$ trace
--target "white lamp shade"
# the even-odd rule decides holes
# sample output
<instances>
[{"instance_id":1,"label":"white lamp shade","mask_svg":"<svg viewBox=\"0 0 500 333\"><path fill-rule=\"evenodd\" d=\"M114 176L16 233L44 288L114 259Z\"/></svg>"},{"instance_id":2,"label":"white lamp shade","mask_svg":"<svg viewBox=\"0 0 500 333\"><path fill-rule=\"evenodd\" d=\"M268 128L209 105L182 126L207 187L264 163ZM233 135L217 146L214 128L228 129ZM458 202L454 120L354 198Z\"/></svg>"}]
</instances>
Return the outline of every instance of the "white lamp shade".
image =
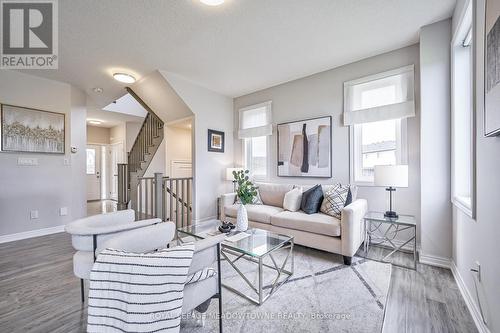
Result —
<instances>
[{"instance_id":1,"label":"white lamp shade","mask_svg":"<svg viewBox=\"0 0 500 333\"><path fill-rule=\"evenodd\" d=\"M244 169L242 168L227 168L226 171L226 180L228 181L232 181L234 180L233 171L239 171Z\"/></svg>"},{"instance_id":2,"label":"white lamp shade","mask_svg":"<svg viewBox=\"0 0 500 333\"><path fill-rule=\"evenodd\" d=\"M385 165L383 166L379 165L374 167L374 182L375 186L394 187L408 187L408 165Z\"/></svg>"}]
</instances>

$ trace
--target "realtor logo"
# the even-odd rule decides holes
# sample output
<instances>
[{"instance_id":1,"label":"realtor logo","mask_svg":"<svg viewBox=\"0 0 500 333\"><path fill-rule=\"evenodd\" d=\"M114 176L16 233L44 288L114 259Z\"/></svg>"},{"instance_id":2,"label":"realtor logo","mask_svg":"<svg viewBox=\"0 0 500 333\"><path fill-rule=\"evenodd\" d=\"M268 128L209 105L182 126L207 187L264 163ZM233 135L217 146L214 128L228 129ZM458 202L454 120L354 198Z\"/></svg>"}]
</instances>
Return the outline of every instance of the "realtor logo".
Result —
<instances>
[{"instance_id":1,"label":"realtor logo","mask_svg":"<svg viewBox=\"0 0 500 333\"><path fill-rule=\"evenodd\" d=\"M0 0L1 34L2 39L0 56L1 56L0 68L9 69L56 69L58 66L58 59L57 55L58 47L58 34L57 20L58 16L57 5L57 0L33 0L29 1L21 0Z\"/></svg>"}]
</instances>

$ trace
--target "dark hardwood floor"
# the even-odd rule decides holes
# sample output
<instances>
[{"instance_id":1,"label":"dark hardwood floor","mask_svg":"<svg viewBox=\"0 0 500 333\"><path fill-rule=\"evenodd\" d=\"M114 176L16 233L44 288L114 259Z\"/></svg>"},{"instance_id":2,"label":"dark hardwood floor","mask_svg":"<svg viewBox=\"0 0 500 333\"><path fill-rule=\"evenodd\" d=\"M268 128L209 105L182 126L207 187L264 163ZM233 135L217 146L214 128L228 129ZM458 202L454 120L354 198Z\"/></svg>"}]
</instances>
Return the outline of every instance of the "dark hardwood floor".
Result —
<instances>
[{"instance_id":1,"label":"dark hardwood floor","mask_svg":"<svg viewBox=\"0 0 500 333\"><path fill-rule=\"evenodd\" d=\"M69 235L62 233L19 241L10 243L0 244L0 332L86 332L86 307L80 302L80 285L72 270L72 256L74 252ZM397 267L393 267L383 332L477 332L474 324L451 273L449 270L419 264L417 271Z\"/></svg>"}]
</instances>

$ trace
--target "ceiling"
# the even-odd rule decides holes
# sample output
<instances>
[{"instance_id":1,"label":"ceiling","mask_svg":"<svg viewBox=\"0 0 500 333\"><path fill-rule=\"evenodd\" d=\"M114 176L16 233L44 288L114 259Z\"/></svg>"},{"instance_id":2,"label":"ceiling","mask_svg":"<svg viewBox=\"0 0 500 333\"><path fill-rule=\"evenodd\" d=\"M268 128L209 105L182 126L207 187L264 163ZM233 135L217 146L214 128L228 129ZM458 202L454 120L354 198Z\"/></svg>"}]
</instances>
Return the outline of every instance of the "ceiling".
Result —
<instances>
[{"instance_id":1,"label":"ceiling","mask_svg":"<svg viewBox=\"0 0 500 333\"><path fill-rule=\"evenodd\" d=\"M128 93L123 96L119 98L112 102L108 105L103 108L103 111L117 112L121 113L135 116L143 118L147 115L147 111L143 108L141 104Z\"/></svg>"},{"instance_id":2,"label":"ceiling","mask_svg":"<svg viewBox=\"0 0 500 333\"><path fill-rule=\"evenodd\" d=\"M107 111L92 107L89 107L87 110L87 124L91 126L104 127L109 128L123 124L126 122L137 122L141 123L144 119L144 117L140 117L117 112ZM88 122L91 120L96 120L101 122L101 124L89 124Z\"/></svg>"},{"instance_id":3,"label":"ceiling","mask_svg":"<svg viewBox=\"0 0 500 333\"><path fill-rule=\"evenodd\" d=\"M231 97L238 96L418 42L419 27L450 17L456 0L376 0L368 1L332 0L228 0L221 6L213 7L204 5L198 0L59 0L59 70L29 70L29 73L73 84L85 90L98 107L103 107L124 94L124 85L113 80L111 74L116 71L131 73L139 79L157 69L172 72L209 89ZM103 93L94 93L93 87L104 88Z\"/></svg>"}]
</instances>

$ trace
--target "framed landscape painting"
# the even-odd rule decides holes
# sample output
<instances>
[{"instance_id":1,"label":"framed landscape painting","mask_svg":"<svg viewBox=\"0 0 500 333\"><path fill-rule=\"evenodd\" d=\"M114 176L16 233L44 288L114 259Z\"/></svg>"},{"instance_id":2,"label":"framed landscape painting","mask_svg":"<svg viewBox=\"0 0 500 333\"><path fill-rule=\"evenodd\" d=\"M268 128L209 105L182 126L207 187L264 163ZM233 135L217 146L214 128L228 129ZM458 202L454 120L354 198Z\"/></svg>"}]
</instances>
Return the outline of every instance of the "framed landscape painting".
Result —
<instances>
[{"instance_id":1,"label":"framed landscape painting","mask_svg":"<svg viewBox=\"0 0 500 333\"><path fill-rule=\"evenodd\" d=\"M57 113L3 104L1 106L1 145L2 151L11 152L20 152L65 154L65 114Z\"/></svg>"},{"instance_id":2,"label":"framed landscape painting","mask_svg":"<svg viewBox=\"0 0 500 333\"><path fill-rule=\"evenodd\" d=\"M331 116L317 118L279 124L277 125L278 137L278 176L285 177L306 177L331 178L332 174L332 168L331 153L332 149L331 142L332 135L331 128L331 124L332 120Z\"/></svg>"},{"instance_id":3,"label":"framed landscape painting","mask_svg":"<svg viewBox=\"0 0 500 333\"><path fill-rule=\"evenodd\" d=\"M500 135L500 0L487 0L485 10L485 68L484 119L484 136L491 136Z\"/></svg>"}]
</instances>

